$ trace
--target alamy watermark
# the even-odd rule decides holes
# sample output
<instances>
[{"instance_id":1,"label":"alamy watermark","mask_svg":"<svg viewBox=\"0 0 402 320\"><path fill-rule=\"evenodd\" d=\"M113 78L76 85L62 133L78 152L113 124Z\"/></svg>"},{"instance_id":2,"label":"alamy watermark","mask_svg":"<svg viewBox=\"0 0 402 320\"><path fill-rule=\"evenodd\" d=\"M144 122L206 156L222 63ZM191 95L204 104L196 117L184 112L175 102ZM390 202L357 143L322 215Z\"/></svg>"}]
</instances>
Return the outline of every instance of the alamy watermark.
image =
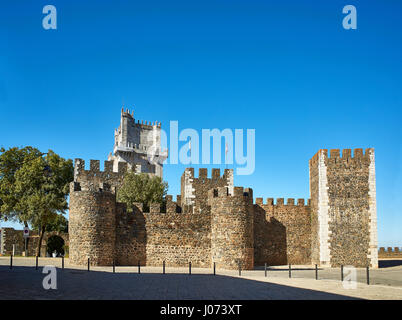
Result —
<instances>
[{"instance_id":1,"label":"alamy watermark","mask_svg":"<svg viewBox=\"0 0 402 320\"><path fill-rule=\"evenodd\" d=\"M168 135L166 131L161 128L148 135L148 145L151 145L147 150L148 161L153 164L190 164L195 165L202 164L206 165L211 164L222 165L220 164L232 165L236 165L236 175L251 175L255 170L255 129L225 129L221 130L217 129L202 129L200 134L197 130L190 128L183 129L179 133L179 126L178 121L170 121L169 130L169 147L168 144ZM169 155L163 156L167 149ZM180 142L182 144L179 148Z\"/></svg>"},{"instance_id":2,"label":"alamy watermark","mask_svg":"<svg viewBox=\"0 0 402 320\"><path fill-rule=\"evenodd\" d=\"M52 30L50 29L57 30L57 11L55 5L45 5L42 10L42 13L47 15L42 19L42 25L45 30ZM342 10L343 14L348 14L343 18L342 22L343 28L347 30L352 29L357 29L357 11L355 6L351 5L345 5Z\"/></svg>"},{"instance_id":3,"label":"alamy watermark","mask_svg":"<svg viewBox=\"0 0 402 320\"><path fill-rule=\"evenodd\" d=\"M348 5L344 6L342 11L344 14L348 14L343 18L342 24L344 29L348 30L351 29L357 29L357 11L355 6L351 5Z\"/></svg>"},{"instance_id":4,"label":"alamy watermark","mask_svg":"<svg viewBox=\"0 0 402 320\"><path fill-rule=\"evenodd\" d=\"M342 282L343 288L348 289L356 289L357 287L357 272L355 267L353 266L348 265L343 267L344 277Z\"/></svg>"},{"instance_id":5,"label":"alamy watermark","mask_svg":"<svg viewBox=\"0 0 402 320\"><path fill-rule=\"evenodd\" d=\"M43 274L47 274L44 278L42 282L42 285L45 290L54 289L54 290L57 289L57 270L55 266L52 265L48 265L44 267L42 271Z\"/></svg>"},{"instance_id":6,"label":"alamy watermark","mask_svg":"<svg viewBox=\"0 0 402 320\"><path fill-rule=\"evenodd\" d=\"M42 13L47 15L42 19L42 25L45 30L54 29L54 30L57 29L57 11L55 6L53 5L45 5L43 8Z\"/></svg>"}]
</instances>

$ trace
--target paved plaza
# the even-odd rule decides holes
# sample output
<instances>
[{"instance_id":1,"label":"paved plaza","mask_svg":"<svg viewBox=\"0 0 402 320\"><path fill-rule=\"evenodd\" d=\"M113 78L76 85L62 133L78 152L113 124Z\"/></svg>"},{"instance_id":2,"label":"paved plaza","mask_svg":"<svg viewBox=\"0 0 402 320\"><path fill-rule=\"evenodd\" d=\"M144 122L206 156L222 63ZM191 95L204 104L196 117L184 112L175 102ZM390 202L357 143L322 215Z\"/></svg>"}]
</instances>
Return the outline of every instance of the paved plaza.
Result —
<instances>
[{"instance_id":1,"label":"paved plaza","mask_svg":"<svg viewBox=\"0 0 402 320\"><path fill-rule=\"evenodd\" d=\"M238 271L217 270L215 277L212 269L192 268L190 276L188 268L172 268L166 267L166 274L162 274L162 267L142 267L138 275L138 267L127 267L117 266L114 274L112 267L94 267L88 272L86 267L69 266L69 260L65 258L65 269L61 270L61 258L40 258L38 271L35 267L35 259L14 257L12 270L9 266L10 257L0 257L0 299L158 299L179 300L194 299L207 300L211 299L246 300L262 299L266 300L279 299L402 299L402 260L380 261L380 269L370 270L370 285L366 285L366 269L358 269L357 275L358 283L356 289L345 289L340 280L340 268L319 269L319 280L315 280L315 271L313 266L292 266L292 274L290 279L287 266L269 267L266 278L264 268L248 271L242 271L240 277ZM57 267L57 290L45 290L41 284L46 275L42 273L44 265L53 265Z\"/></svg>"}]
</instances>

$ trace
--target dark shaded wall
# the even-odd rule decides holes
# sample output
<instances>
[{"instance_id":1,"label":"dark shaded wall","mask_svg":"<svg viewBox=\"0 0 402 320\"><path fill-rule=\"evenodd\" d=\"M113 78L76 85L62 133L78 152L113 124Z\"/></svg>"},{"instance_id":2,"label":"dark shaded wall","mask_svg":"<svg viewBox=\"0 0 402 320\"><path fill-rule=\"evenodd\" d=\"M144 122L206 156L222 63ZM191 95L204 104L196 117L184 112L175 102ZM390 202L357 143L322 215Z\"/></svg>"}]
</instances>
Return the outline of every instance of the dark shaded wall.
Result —
<instances>
[{"instance_id":1,"label":"dark shaded wall","mask_svg":"<svg viewBox=\"0 0 402 320\"><path fill-rule=\"evenodd\" d=\"M264 265L264 263L271 265L300 264L311 264L311 213L310 206L305 204L304 199L299 199L297 204L294 203L294 199L289 199L285 205L283 198L279 198L275 205L272 198L267 199L267 203L265 205L262 198L256 198L256 203L254 206L254 255L255 265Z\"/></svg>"}]
</instances>

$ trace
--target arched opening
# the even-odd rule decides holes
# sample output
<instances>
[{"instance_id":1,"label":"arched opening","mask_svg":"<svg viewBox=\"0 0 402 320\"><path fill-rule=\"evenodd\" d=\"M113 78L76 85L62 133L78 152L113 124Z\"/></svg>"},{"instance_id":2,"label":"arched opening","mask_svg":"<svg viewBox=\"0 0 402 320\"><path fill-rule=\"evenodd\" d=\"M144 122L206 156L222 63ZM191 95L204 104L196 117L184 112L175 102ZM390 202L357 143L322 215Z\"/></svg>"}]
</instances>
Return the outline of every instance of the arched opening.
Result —
<instances>
[{"instance_id":1,"label":"arched opening","mask_svg":"<svg viewBox=\"0 0 402 320\"><path fill-rule=\"evenodd\" d=\"M65 242L63 238L57 235L52 235L54 236L50 236L47 241L47 252L49 256L52 256L53 253L56 253L57 256L63 256L65 252L64 253L64 248Z\"/></svg>"}]
</instances>

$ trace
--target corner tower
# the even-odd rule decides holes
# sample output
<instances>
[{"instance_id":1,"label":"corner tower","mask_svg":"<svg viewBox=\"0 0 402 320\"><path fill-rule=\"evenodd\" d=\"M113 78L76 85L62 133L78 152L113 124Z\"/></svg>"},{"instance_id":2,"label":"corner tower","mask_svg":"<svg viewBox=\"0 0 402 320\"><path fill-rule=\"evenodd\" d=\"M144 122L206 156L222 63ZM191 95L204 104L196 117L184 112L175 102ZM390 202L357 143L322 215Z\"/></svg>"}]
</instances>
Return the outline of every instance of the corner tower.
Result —
<instances>
[{"instance_id":1,"label":"corner tower","mask_svg":"<svg viewBox=\"0 0 402 320\"><path fill-rule=\"evenodd\" d=\"M376 190L374 149L368 148L364 154L362 149L354 149L353 157L351 149L344 149L341 156L339 149L330 150L330 156L326 149L319 150L309 162L310 176L310 187L312 218L312 262L333 267L344 265L352 265L356 267L378 267L377 234Z\"/></svg>"}]
</instances>

